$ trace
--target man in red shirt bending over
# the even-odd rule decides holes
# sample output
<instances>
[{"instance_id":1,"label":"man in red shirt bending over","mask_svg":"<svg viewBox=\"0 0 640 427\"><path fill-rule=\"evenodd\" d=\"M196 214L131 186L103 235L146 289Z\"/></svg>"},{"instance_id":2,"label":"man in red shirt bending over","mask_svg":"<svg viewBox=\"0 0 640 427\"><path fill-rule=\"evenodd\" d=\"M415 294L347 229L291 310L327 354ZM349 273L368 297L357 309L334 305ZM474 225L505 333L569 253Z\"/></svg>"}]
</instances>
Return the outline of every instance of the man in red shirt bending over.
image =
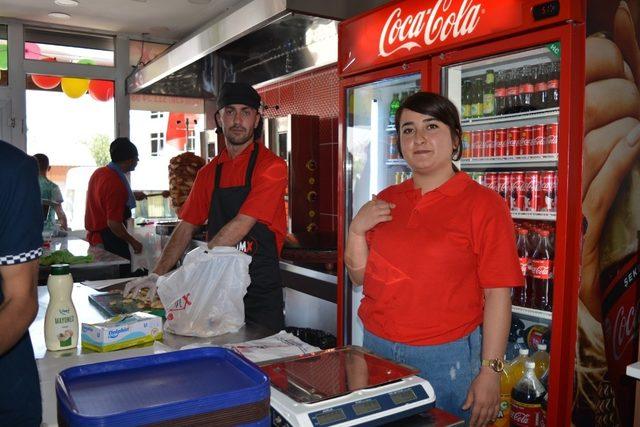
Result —
<instances>
[{"instance_id":1,"label":"man in red shirt bending over","mask_svg":"<svg viewBox=\"0 0 640 427\"><path fill-rule=\"evenodd\" d=\"M168 272L182 256L198 226L207 223L208 247L223 246L234 246L253 257L249 269L251 283L244 299L246 320L261 324L275 331L284 328L283 297L279 265L279 255L286 231L286 218L284 197L287 184L287 168L286 163L257 141L262 131L262 119L259 111L261 99L259 95L250 85L243 83L225 83L222 87L217 100L216 124L225 137L225 145L220 154L199 171L189 196L180 213L181 219L152 274L129 283L125 289L125 295L129 293L136 294L143 288L149 288L149 298L155 296L155 283L158 277Z\"/></svg>"},{"instance_id":2,"label":"man in red shirt bending over","mask_svg":"<svg viewBox=\"0 0 640 427\"><path fill-rule=\"evenodd\" d=\"M131 216L131 209L135 208L135 199L125 174L134 170L138 162L138 152L134 144L127 138L120 137L115 139L110 146L110 154L112 161L106 166L97 169L92 175L88 184L85 218L85 228L87 232L87 240L93 246L101 245L108 251L127 259L131 258L129 248L130 244L136 253L140 253L143 245L126 230L126 222Z\"/></svg>"}]
</instances>

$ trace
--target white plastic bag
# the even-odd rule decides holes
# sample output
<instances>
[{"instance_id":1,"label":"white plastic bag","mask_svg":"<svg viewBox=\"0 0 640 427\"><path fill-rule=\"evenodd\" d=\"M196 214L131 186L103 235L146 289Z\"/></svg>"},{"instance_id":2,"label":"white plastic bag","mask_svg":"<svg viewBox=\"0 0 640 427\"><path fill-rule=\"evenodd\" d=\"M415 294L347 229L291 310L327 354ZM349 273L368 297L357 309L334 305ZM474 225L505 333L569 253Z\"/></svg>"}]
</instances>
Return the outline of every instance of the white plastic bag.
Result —
<instances>
[{"instance_id":1,"label":"white plastic bag","mask_svg":"<svg viewBox=\"0 0 640 427\"><path fill-rule=\"evenodd\" d=\"M251 257L231 247L217 247L212 249L196 248L186 255L182 266L173 272L159 278L157 282L157 293L165 309L166 315L165 329L175 334L202 337L210 337L239 330L244 323L244 307L243 298L250 283L249 268Z\"/></svg>"},{"instance_id":2,"label":"white plastic bag","mask_svg":"<svg viewBox=\"0 0 640 427\"><path fill-rule=\"evenodd\" d=\"M139 254L135 254L133 247L129 244L129 248L131 256L131 271L134 272L140 269L145 269L149 272L153 270L162 252L161 243L161 237L155 233L155 227L128 227L129 233L141 243L143 248L142 252Z\"/></svg>"}]
</instances>

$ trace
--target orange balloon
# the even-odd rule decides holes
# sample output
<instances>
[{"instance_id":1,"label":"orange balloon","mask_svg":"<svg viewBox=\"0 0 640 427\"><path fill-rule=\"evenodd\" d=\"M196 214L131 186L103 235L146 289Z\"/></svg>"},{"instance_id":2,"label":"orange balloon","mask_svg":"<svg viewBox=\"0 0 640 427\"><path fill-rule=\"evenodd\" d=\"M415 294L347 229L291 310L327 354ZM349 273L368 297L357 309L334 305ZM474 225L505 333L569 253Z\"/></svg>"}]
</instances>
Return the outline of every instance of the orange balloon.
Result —
<instances>
[{"instance_id":1,"label":"orange balloon","mask_svg":"<svg viewBox=\"0 0 640 427\"><path fill-rule=\"evenodd\" d=\"M63 77L61 80L62 89L64 93L68 96L72 98L78 98L82 96L87 92L89 84L89 79L70 77Z\"/></svg>"},{"instance_id":2,"label":"orange balloon","mask_svg":"<svg viewBox=\"0 0 640 427\"><path fill-rule=\"evenodd\" d=\"M30 76L32 80L35 85L42 89L52 89L59 85L62 78L56 76L40 75L35 74ZM42 61L51 62L56 62L56 58L46 58Z\"/></svg>"},{"instance_id":3,"label":"orange balloon","mask_svg":"<svg viewBox=\"0 0 640 427\"><path fill-rule=\"evenodd\" d=\"M91 80L89 84L88 91L92 98L98 101L107 101L114 97L114 82L107 80Z\"/></svg>"}]
</instances>

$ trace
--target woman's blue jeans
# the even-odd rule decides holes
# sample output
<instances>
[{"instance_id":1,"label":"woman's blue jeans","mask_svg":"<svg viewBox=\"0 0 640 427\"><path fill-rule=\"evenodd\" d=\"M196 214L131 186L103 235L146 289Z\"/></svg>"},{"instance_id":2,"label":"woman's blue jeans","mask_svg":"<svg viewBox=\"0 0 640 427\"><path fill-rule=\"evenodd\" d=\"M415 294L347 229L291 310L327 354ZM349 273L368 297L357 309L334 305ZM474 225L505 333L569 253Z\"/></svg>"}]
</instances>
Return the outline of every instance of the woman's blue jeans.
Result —
<instances>
[{"instance_id":1,"label":"woman's blue jeans","mask_svg":"<svg viewBox=\"0 0 640 427\"><path fill-rule=\"evenodd\" d=\"M409 345L386 340L364 330L364 347L381 356L416 368L420 370L418 375L428 380L434 388L436 395L436 407L462 418L468 422L471 410L463 411L462 409L470 384L479 372L481 363L481 337L480 326L469 335L455 341L439 345L429 345L423 346Z\"/></svg>"}]
</instances>

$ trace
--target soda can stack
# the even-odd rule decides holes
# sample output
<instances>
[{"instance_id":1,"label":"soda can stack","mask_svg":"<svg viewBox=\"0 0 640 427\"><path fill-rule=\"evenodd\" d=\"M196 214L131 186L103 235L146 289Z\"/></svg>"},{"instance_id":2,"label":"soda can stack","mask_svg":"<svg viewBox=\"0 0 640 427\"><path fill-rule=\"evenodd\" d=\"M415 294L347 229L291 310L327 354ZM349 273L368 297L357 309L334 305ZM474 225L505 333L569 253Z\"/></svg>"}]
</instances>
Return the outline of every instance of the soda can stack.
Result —
<instances>
[{"instance_id":1,"label":"soda can stack","mask_svg":"<svg viewBox=\"0 0 640 427\"><path fill-rule=\"evenodd\" d=\"M554 154L558 152L558 124L553 122L548 124L539 124L505 128L464 131L462 135L463 152L462 157L467 158L501 158L517 156L525 156L549 154Z\"/></svg>"},{"instance_id":2,"label":"soda can stack","mask_svg":"<svg viewBox=\"0 0 640 427\"><path fill-rule=\"evenodd\" d=\"M482 155L484 157L494 157L494 129L483 130L483 141L482 148L483 146Z\"/></svg>"},{"instance_id":3,"label":"soda can stack","mask_svg":"<svg viewBox=\"0 0 640 427\"><path fill-rule=\"evenodd\" d=\"M525 207L525 197L526 199L524 172L522 171L515 171L510 173L510 199L511 197L510 204L511 210L516 211L524 211Z\"/></svg>"}]
</instances>

